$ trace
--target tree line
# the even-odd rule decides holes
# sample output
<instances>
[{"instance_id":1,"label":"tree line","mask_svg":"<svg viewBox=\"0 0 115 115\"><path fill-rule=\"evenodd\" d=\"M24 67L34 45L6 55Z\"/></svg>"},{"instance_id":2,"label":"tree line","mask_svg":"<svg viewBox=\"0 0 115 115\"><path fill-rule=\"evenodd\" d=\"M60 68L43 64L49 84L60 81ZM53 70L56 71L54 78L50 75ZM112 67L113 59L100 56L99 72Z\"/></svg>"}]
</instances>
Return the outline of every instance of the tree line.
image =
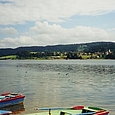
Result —
<instances>
[{"instance_id":1,"label":"tree line","mask_svg":"<svg viewBox=\"0 0 115 115\"><path fill-rule=\"evenodd\" d=\"M62 45L46 46L39 46L23 47L19 47L14 49L10 48L0 49L0 57L5 56L12 55L16 55L16 59L29 59L42 58L46 59L50 58L55 59L55 58L70 59L93 59L97 58L108 59L115 59L115 43L113 42L92 42L94 43L90 43L74 44Z\"/></svg>"},{"instance_id":2,"label":"tree line","mask_svg":"<svg viewBox=\"0 0 115 115\"><path fill-rule=\"evenodd\" d=\"M99 52L101 53L97 52L99 53L92 53L88 54L90 53L85 54L87 53L73 52L47 52L49 51L45 52L35 52L23 51L19 51L21 52L17 52L16 55L16 59L52 59L50 58L55 59L84 59L83 56L84 56L84 55L88 57L86 58L85 59L95 59L99 58L104 59L115 59L115 52L110 52L106 53L108 52L103 53Z\"/></svg>"}]
</instances>

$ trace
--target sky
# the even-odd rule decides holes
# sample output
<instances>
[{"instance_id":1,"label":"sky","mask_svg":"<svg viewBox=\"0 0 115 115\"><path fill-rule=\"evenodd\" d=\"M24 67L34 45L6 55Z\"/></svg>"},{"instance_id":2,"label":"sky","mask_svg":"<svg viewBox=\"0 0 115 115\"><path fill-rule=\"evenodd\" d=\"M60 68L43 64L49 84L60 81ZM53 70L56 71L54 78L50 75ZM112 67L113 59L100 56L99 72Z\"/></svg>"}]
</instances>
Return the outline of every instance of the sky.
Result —
<instances>
[{"instance_id":1,"label":"sky","mask_svg":"<svg viewBox=\"0 0 115 115\"><path fill-rule=\"evenodd\" d=\"M97 42L105 41L106 42L115 42L115 0L0 0L0 48L13 48L27 46L40 46L57 45L86 43Z\"/></svg>"}]
</instances>

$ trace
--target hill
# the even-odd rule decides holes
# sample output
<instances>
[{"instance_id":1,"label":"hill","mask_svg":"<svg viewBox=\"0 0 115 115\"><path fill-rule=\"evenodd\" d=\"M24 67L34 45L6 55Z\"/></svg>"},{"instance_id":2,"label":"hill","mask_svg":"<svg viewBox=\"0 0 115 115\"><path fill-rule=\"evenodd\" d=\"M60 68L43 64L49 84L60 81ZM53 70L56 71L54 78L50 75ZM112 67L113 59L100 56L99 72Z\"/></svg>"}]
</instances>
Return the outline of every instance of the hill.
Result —
<instances>
[{"instance_id":1,"label":"hill","mask_svg":"<svg viewBox=\"0 0 115 115\"><path fill-rule=\"evenodd\" d=\"M91 52L89 53L101 52L105 52L109 50L112 50L110 51L115 52L115 43L113 42L93 42L91 43L86 43L76 44L60 45L44 46L37 46L23 47L19 47L14 49L10 48L3 48L5 49L1 48L0 51L0 56L13 55L14 55L18 52L24 51L35 52L71 52L69 51L74 52L84 52L88 53Z\"/></svg>"}]
</instances>

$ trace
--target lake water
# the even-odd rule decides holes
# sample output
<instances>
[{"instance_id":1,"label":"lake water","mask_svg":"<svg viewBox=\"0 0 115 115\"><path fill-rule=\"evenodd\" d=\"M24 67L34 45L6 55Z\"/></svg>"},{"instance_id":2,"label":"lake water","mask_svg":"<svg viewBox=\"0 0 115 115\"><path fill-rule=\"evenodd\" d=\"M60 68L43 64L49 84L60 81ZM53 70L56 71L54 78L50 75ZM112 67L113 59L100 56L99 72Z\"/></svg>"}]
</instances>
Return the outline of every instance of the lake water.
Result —
<instances>
[{"instance_id":1,"label":"lake water","mask_svg":"<svg viewBox=\"0 0 115 115\"><path fill-rule=\"evenodd\" d=\"M107 109L110 111L110 115L115 115L115 61L113 60L4 60L6 61L1 60L0 63L0 93L7 92L16 92L24 94L26 97L24 101L23 105L21 105L22 109L18 109L20 110L14 114L26 114L35 112L35 113L40 111L34 110L34 109L38 107L70 107L75 105L94 106L95 106Z\"/></svg>"}]
</instances>

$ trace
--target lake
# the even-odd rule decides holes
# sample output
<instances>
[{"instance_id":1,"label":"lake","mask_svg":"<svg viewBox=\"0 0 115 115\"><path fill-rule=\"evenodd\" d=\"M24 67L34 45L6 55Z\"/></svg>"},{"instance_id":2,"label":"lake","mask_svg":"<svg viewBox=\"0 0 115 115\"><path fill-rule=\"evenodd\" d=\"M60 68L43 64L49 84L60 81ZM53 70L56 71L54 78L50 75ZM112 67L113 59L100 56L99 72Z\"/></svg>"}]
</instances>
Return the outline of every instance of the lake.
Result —
<instances>
[{"instance_id":1,"label":"lake","mask_svg":"<svg viewBox=\"0 0 115 115\"><path fill-rule=\"evenodd\" d=\"M19 110L16 114L24 114L33 113L40 112L34 109L36 108L41 107L70 107L75 105L94 106L95 106L107 109L110 111L110 115L115 115L115 60L1 60L0 63L0 93L7 92L15 92L24 94L26 97L23 104Z\"/></svg>"}]
</instances>

